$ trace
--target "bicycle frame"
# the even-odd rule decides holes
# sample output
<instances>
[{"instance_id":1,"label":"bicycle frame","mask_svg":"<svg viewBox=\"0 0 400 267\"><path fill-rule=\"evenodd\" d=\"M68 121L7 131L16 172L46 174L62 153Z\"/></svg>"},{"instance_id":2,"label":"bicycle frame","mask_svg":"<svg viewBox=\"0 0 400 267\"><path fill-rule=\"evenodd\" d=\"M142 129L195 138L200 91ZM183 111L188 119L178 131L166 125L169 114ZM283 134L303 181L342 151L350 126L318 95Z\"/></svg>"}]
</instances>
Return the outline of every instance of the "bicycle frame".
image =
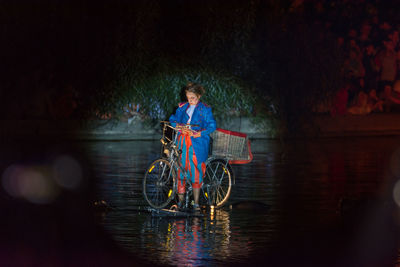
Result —
<instances>
[{"instance_id":1,"label":"bicycle frame","mask_svg":"<svg viewBox=\"0 0 400 267\"><path fill-rule=\"evenodd\" d=\"M185 208L188 208L189 198L193 190L191 181L188 178L188 173L183 167L180 161L180 156L182 152L178 149L176 143L178 135L178 130L165 122L164 122L163 133L163 137L161 141L163 148L162 154L167 154L167 158L175 170L176 171L179 169L183 174L185 178L186 190L184 200L185 198ZM167 128L173 129L173 135L171 140L166 136L166 132ZM177 179L181 179L178 176ZM176 192L177 187L174 191ZM172 168L171 171L172 173Z\"/></svg>"},{"instance_id":2,"label":"bicycle frame","mask_svg":"<svg viewBox=\"0 0 400 267\"><path fill-rule=\"evenodd\" d=\"M189 197L193 190L191 181L188 178L188 173L183 167L180 161L180 156L182 152L178 149L176 145L179 131L178 129L170 125L169 122L164 122L163 131L163 136L161 140L162 145L162 156L164 153L167 157L166 158L171 164L174 167L175 171L179 169L183 173L185 180L186 187L187 189L185 193L185 207L187 208L189 201ZM228 158L224 157L215 157L211 156L205 161L206 165L212 161L217 159L223 162L222 166L225 170L228 169L233 175L233 171L229 164ZM210 185L205 186L203 182L201 189L209 195L210 195ZM219 178L217 175L212 169L212 176L217 178L217 183L221 183L224 173ZM172 138L168 138L166 135L168 128L172 130ZM233 184L235 184L234 174L233 176ZM190 129L190 125L187 125L188 129ZM177 179L181 179L178 176ZM177 187L174 191L176 192Z\"/></svg>"},{"instance_id":3,"label":"bicycle frame","mask_svg":"<svg viewBox=\"0 0 400 267\"><path fill-rule=\"evenodd\" d=\"M182 177L176 173L182 174L185 180L186 192L184 198L184 208L188 208L190 195L193 194L193 188L188 173L181 163L181 158L182 152L178 147L177 141L180 130L191 130L182 124L179 128L171 126L168 122L164 122L163 132L163 136L161 140L162 146L161 157L150 164L145 174L143 181L143 192L145 200L154 208L164 208L172 201L177 201L176 195L178 180ZM228 158L211 156L206 161L206 168L202 186L200 190L207 206L221 207L225 204L231 193L233 173ZM166 132L172 130L168 136Z\"/></svg>"}]
</instances>

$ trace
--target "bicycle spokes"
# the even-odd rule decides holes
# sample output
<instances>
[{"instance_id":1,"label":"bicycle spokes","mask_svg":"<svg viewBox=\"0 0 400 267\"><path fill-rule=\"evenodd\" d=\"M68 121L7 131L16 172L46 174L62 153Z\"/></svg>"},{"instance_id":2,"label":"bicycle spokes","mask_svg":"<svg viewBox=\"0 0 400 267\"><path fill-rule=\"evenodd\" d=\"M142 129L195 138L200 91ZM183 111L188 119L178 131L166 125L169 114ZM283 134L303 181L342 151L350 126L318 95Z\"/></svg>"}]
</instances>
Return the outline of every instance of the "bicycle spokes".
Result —
<instances>
[{"instance_id":1,"label":"bicycle spokes","mask_svg":"<svg viewBox=\"0 0 400 267\"><path fill-rule=\"evenodd\" d=\"M231 186L231 175L229 170L226 166L227 163L222 160L215 160L210 162L207 166L205 176L204 187L203 189L204 195L209 205L214 205L218 207L222 206L227 200L230 194Z\"/></svg>"},{"instance_id":2,"label":"bicycle spokes","mask_svg":"<svg viewBox=\"0 0 400 267\"><path fill-rule=\"evenodd\" d=\"M169 162L164 159L159 159L152 163L148 169L145 175L143 183L143 190L145 198L150 205L155 208L161 208L166 206L170 202L174 195L175 174Z\"/></svg>"}]
</instances>

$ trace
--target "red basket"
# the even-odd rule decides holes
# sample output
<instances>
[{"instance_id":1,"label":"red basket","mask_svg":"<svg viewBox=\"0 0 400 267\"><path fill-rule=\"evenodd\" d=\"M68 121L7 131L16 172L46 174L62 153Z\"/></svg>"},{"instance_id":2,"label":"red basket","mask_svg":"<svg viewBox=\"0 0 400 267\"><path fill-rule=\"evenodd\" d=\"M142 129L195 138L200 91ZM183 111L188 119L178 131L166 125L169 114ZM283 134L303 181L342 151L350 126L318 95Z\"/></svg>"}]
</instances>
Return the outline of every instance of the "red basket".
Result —
<instances>
[{"instance_id":1,"label":"red basket","mask_svg":"<svg viewBox=\"0 0 400 267\"><path fill-rule=\"evenodd\" d=\"M251 162L253 157L250 146L250 142L246 134L238 132L231 131L219 128L211 134L212 140L212 155L218 157L225 157L229 159L229 164L245 164Z\"/></svg>"}]
</instances>

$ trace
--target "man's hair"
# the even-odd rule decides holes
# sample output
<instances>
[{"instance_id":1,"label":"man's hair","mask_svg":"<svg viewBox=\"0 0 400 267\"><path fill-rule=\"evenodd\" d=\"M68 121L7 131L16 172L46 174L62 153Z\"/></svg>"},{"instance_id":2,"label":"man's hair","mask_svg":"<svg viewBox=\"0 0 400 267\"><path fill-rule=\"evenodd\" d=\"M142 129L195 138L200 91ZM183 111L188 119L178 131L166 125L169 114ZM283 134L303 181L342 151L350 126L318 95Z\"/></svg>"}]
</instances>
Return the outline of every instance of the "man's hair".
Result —
<instances>
[{"instance_id":1,"label":"man's hair","mask_svg":"<svg viewBox=\"0 0 400 267\"><path fill-rule=\"evenodd\" d=\"M196 94L197 95L201 96L205 93L205 89L200 85L195 83L190 82L186 85L185 90L185 92L191 92Z\"/></svg>"}]
</instances>

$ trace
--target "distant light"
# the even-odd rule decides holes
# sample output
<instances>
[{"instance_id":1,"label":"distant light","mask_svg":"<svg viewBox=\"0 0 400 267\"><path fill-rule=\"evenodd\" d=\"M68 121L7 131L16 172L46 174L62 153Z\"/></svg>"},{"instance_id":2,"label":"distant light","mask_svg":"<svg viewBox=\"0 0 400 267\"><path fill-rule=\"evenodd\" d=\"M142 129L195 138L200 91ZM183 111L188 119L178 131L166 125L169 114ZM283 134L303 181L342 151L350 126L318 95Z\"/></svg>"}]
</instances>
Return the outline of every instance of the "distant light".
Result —
<instances>
[{"instance_id":1,"label":"distant light","mask_svg":"<svg viewBox=\"0 0 400 267\"><path fill-rule=\"evenodd\" d=\"M394 186L393 191L393 198L396 204L400 207L400 179L399 182L398 180Z\"/></svg>"},{"instance_id":2,"label":"distant light","mask_svg":"<svg viewBox=\"0 0 400 267\"><path fill-rule=\"evenodd\" d=\"M78 161L71 157L72 156L65 155L57 157L53 164L53 171L54 179L58 185L67 189L75 189L79 187L82 181L83 174L82 169Z\"/></svg>"},{"instance_id":3,"label":"distant light","mask_svg":"<svg viewBox=\"0 0 400 267\"><path fill-rule=\"evenodd\" d=\"M6 192L13 197L23 198L33 203L40 204L44 204L52 202L58 195L59 191L57 187L54 183L49 171L48 168L41 166L10 165L3 173L2 178L2 184Z\"/></svg>"},{"instance_id":4,"label":"distant light","mask_svg":"<svg viewBox=\"0 0 400 267\"><path fill-rule=\"evenodd\" d=\"M397 148L393 154L392 154L390 162L390 168L392 173L396 178L400 178L400 148Z\"/></svg>"},{"instance_id":5,"label":"distant light","mask_svg":"<svg viewBox=\"0 0 400 267\"><path fill-rule=\"evenodd\" d=\"M22 174L24 170L24 167L20 165L11 165L3 172L2 179L2 184L4 189L5 189L8 194L14 197L22 197L22 193L20 191L20 181Z\"/></svg>"}]
</instances>

